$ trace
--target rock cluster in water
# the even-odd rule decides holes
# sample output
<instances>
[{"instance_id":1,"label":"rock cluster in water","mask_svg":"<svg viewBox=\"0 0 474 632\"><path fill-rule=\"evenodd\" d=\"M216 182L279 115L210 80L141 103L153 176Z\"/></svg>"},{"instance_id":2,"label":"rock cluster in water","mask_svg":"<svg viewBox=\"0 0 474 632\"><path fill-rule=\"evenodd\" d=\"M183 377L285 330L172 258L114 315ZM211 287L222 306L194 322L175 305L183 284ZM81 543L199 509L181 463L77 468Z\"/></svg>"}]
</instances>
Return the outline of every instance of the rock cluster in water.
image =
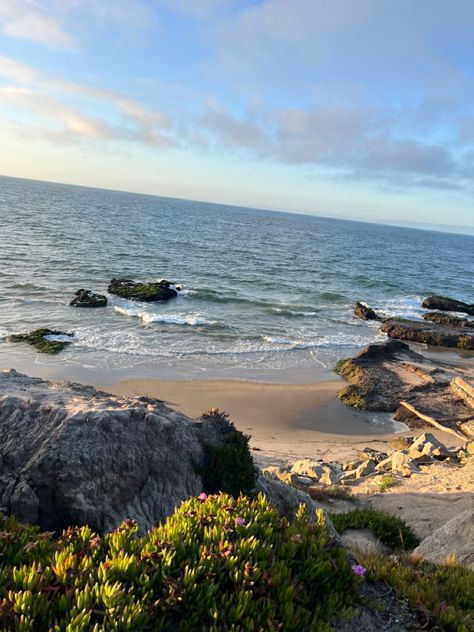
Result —
<instances>
[{"instance_id":1,"label":"rock cluster in water","mask_svg":"<svg viewBox=\"0 0 474 632\"><path fill-rule=\"evenodd\" d=\"M27 333L17 334L12 334L6 339L10 342L25 342L31 344L39 353L56 354L58 353L72 342L71 338L75 334L57 330L52 330L48 328L41 328ZM55 337L60 337L60 339L55 339Z\"/></svg>"},{"instance_id":2,"label":"rock cluster in water","mask_svg":"<svg viewBox=\"0 0 474 632\"><path fill-rule=\"evenodd\" d=\"M142 283L127 279L119 279L113 278L108 287L108 292L122 298L140 301L149 302L168 300L177 297L179 291L174 288L172 283L166 280L162 280L157 282Z\"/></svg>"},{"instance_id":3,"label":"rock cluster in water","mask_svg":"<svg viewBox=\"0 0 474 632\"><path fill-rule=\"evenodd\" d=\"M70 301L70 306L77 307L91 308L104 307L107 305L107 299L105 295L96 294L89 290L83 289L79 289L75 294L75 298Z\"/></svg>"}]
</instances>

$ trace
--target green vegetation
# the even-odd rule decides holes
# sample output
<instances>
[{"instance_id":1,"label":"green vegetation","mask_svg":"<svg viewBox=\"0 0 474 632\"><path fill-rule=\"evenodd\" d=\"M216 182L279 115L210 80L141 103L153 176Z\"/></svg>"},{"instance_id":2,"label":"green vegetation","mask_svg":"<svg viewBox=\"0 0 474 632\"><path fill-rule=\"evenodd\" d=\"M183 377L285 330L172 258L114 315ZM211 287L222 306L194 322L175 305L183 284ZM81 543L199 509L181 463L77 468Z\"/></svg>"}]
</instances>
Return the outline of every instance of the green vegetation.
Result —
<instances>
[{"instance_id":1,"label":"green vegetation","mask_svg":"<svg viewBox=\"0 0 474 632\"><path fill-rule=\"evenodd\" d=\"M399 485L399 481L395 475L391 474L384 474L379 484L379 492L383 493L384 492L393 487Z\"/></svg>"},{"instance_id":2,"label":"green vegetation","mask_svg":"<svg viewBox=\"0 0 474 632\"><path fill-rule=\"evenodd\" d=\"M309 524L302 508L293 525L281 518L262 495L253 500L243 497L236 499L228 495L201 497L184 503L165 523L139 538L137 525L130 520L102 538L86 527L67 529L57 541L33 527L20 525L13 519L0 519L0 629L6 630L49 632L180 630L239 631L330 631L332 620L347 615L355 599L360 579L351 568L344 550L330 539L323 514L319 513L315 523Z\"/></svg>"},{"instance_id":3,"label":"green vegetation","mask_svg":"<svg viewBox=\"0 0 474 632\"><path fill-rule=\"evenodd\" d=\"M405 598L418 613L422 630L442 630L446 632L472 632L474 628L474 572L456 563L437 565L422 561L411 556L403 556L399 558L369 554L359 554L359 561L367 568L366 579L385 581L395 589L400 597Z\"/></svg>"},{"instance_id":4,"label":"green vegetation","mask_svg":"<svg viewBox=\"0 0 474 632\"><path fill-rule=\"evenodd\" d=\"M224 492L231 494L236 497L242 494L250 495L254 491L257 481L258 472L249 449L249 441L250 437L237 430L229 420L230 431L225 437L222 444L215 446L209 445L205 446L204 466L198 471L202 478L204 491L210 494ZM228 420L228 414L217 411L211 411L210 414L218 415Z\"/></svg>"},{"instance_id":5,"label":"green vegetation","mask_svg":"<svg viewBox=\"0 0 474 632\"><path fill-rule=\"evenodd\" d=\"M331 515L331 519L337 531L340 533L347 529L370 529L377 538L384 544L394 549L399 549L408 550L416 547L419 543L418 538L407 524L402 520L398 518L373 509L358 509L349 512Z\"/></svg>"},{"instance_id":6,"label":"green vegetation","mask_svg":"<svg viewBox=\"0 0 474 632\"><path fill-rule=\"evenodd\" d=\"M108 288L109 293L114 294L122 298L147 302L164 300L168 300L177 296L177 292L170 287L170 282L164 280L159 282L144 283L113 279Z\"/></svg>"},{"instance_id":7,"label":"green vegetation","mask_svg":"<svg viewBox=\"0 0 474 632\"><path fill-rule=\"evenodd\" d=\"M353 384L349 384L339 392L338 396L341 401L347 405L355 408L362 409L367 408L366 403L357 386Z\"/></svg>"},{"instance_id":8,"label":"green vegetation","mask_svg":"<svg viewBox=\"0 0 474 632\"><path fill-rule=\"evenodd\" d=\"M57 354L67 345L72 341L58 341L48 340L45 336L71 336L74 334L52 330L48 328L41 328L25 334L13 334L9 336L9 342L26 342L32 345L39 353Z\"/></svg>"},{"instance_id":9,"label":"green vegetation","mask_svg":"<svg viewBox=\"0 0 474 632\"><path fill-rule=\"evenodd\" d=\"M356 367L354 366L352 358L345 358L347 359L342 359L337 362L333 371L337 374L345 377L349 377L351 375L356 371Z\"/></svg>"}]
</instances>

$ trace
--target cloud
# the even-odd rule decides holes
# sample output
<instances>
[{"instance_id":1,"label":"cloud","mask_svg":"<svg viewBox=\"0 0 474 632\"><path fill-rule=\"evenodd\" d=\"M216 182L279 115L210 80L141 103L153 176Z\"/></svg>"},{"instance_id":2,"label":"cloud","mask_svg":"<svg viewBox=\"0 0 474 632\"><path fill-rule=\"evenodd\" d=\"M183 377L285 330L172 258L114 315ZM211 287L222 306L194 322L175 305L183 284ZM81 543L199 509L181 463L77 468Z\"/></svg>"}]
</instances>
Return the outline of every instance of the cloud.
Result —
<instances>
[{"instance_id":1,"label":"cloud","mask_svg":"<svg viewBox=\"0 0 474 632\"><path fill-rule=\"evenodd\" d=\"M140 0L0 0L0 30L7 36L47 46L52 49L77 50L79 46L76 33L85 26L89 30L95 26L117 26L126 29L148 29L155 21L155 17L151 10Z\"/></svg>"},{"instance_id":2,"label":"cloud","mask_svg":"<svg viewBox=\"0 0 474 632\"><path fill-rule=\"evenodd\" d=\"M37 137L41 135L54 142L64 143L109 141L114 142L132 142L166 149L177 144L173 136L173 126L171 118L165 113L157 109L146 107L136 100L122 93L105 88L87 85L43 74L31 67L4 56L0 56L0 78L7 80L8 84L0 87L0 108L9 112L12 120L18 122L26 115L28 120L21 125L23 135L28 134Z\"/></svg>"}]
</instances>

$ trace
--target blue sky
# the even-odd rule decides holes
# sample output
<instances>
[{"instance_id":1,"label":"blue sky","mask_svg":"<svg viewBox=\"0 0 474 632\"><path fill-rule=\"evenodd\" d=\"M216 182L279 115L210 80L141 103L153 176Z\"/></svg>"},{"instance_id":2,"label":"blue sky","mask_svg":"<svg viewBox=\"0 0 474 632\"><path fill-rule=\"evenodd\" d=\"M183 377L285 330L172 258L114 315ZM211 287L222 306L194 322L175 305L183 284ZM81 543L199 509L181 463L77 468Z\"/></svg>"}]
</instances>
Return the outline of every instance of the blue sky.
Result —
<instances>
[{"instance_id":1,"label":"blue sky","mask_svg":"<svg viewBox=\"0 0 474 632\"><path fill-rule=\"evenodd\" d=\"M411 222L474 228L474 4L473 0L244 0L0 0L0 174L205 200L358 219Z\"/></svg>"}]
</instances>

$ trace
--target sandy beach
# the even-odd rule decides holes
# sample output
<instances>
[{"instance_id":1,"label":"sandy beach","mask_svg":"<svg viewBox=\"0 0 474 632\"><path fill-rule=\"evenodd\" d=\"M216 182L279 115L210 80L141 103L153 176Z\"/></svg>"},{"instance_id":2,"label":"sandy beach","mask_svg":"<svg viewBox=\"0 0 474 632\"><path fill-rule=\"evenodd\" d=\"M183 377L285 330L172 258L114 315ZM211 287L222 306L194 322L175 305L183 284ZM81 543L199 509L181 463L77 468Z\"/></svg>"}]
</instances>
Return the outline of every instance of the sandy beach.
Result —
<instances>
[{"instance_id":1,"label":"sandy beach","mask_svg":"<svg viewBox=\"0 0 474 632\"><path fill-rule=\"evenodd\" d=\"M404 425L391 421L391 414L360 411L346 406L338 400L337 393L345 383L335 375L333 380L307 384L270 384L254 382L223 380L217 381L169 381L150 379L130 379L99 388L111 393L124 396L146 395L164 400L166 404L194 418L213 407L229 413L231 419L238 429L250 435L255 458L260 465L274 464L304 458L345 461L365 447L383 448L386 441L396 433L409 430ZM448 445L453 443L452 436L439 433L439 437Z\"/></svg>"}]
</instances>

